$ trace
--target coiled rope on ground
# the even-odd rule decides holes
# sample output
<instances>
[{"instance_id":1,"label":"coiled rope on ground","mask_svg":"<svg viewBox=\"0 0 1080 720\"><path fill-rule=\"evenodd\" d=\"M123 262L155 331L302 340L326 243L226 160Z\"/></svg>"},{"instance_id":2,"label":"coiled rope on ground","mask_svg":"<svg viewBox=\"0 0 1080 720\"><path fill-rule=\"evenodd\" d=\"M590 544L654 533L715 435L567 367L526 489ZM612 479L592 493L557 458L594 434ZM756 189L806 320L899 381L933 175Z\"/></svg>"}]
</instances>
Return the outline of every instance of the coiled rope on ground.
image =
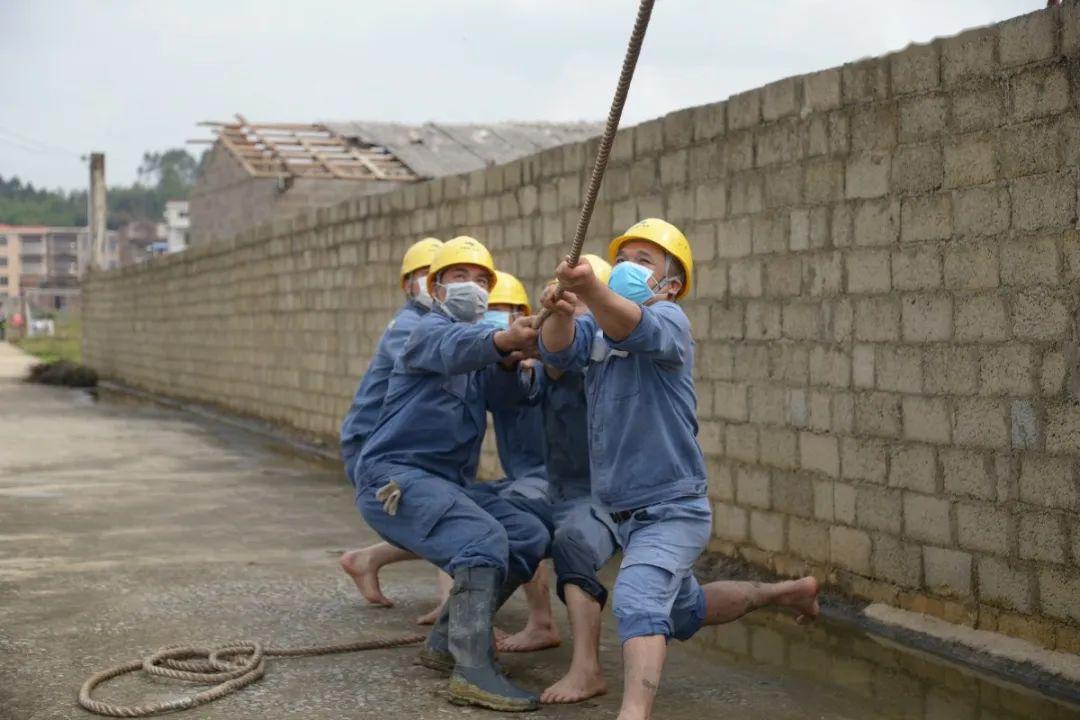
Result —
<instances>
[{"instance_id":1,"label":"coiled rope on ground","mask_svg":"<svg viewBox=\"0 0 1080 720\"><path fill-rule=\"evenodd\" d=\"M197 707L221 698L260 679L265 673L265 657L306 657L400 647L421 643L425 636L414 634L393 638L368 640L342 644L292 648L264 648L260 642L242 640L211 647L177 645L162 647L144 659L127 662L94 674L81 687L78 698L80 706L89 711L104 716L136 718ZM152 675L214 686L204 691L174 699L146 704L125 706L93 699L92 693L96 687L114 678L141 670Z\"/></svg>"}]
</instances>

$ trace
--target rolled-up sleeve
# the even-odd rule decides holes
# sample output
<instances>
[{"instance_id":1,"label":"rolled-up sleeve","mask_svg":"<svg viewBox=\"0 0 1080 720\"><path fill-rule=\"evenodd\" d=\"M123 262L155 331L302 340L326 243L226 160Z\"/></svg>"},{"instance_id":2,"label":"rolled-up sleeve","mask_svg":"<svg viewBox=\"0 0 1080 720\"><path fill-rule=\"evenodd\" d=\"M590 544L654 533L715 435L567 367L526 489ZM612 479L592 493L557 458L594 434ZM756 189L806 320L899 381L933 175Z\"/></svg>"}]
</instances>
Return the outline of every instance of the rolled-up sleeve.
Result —
<instances>
[{"instance_id":1,"label":"rolled-up sleeve","mask_svg":"<svg viewBox=\"0 0 1080 720\"><path fill-rule=\"evenodd\" d=\"M660 302L653 305L643 307L641 320L629 336L619 342L609 342L612 348L629 352L651 358L655 361L673 365L682 365L689 356L692 340L690 325L687 317L679 306L671 302Z\"/></svg>"},{"instance_id":2,"label":"rolled-up sleeve","mask_svg":"<svg viewBox=\"0 0 1080 720\"><path fill-rule=\"evenodd\" d=\"M588 362L591 342L595 335L597 327L594 318L590 315L583 315L575 320L574 327L575 332L573 340L567 348L557 352L551 352L544 346L542 334L539 339L539 349L542 360L547 364L560 370L582 370L586 367Z\"/></svg>"}]
</instances>

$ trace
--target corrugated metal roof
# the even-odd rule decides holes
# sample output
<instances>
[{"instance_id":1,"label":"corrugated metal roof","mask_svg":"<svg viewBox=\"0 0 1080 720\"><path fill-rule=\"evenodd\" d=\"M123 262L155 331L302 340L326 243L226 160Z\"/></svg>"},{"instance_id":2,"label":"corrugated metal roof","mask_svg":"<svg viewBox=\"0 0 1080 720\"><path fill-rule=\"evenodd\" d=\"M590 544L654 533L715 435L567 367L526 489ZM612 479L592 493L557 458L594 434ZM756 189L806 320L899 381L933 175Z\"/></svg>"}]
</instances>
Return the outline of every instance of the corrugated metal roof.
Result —
<instances>
[{"instance_id":1,"label":"corrugated metal roof","mask_svg":"<svg viewBox=\"0 0 1080 720\"><path fill-rule=\"evenodd\" d=\"M580 141L599 135L603 127L601 123L580 122L570 123L510 122L482 124L446 124L429 122L419 126L395 123L367 122L326 122L320 123L332 132L361 144L384 147L419 176L434 177L466 172L508 162L547 148Z\"/></svg>"}]
</instances>

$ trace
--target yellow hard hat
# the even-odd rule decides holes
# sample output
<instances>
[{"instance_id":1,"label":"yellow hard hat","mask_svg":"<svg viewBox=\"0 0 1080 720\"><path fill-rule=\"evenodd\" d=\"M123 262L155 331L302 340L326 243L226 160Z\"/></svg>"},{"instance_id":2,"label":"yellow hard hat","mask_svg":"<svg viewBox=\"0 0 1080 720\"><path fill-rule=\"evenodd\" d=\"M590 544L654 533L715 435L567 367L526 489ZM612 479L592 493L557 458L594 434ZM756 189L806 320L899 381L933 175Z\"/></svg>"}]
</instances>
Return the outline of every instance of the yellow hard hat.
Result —
<instances>
[{"instance_id":1,"label":"yellow hard hat","mask_svg":"<svg viewBox=\"0 0 1080 720\"><path fill-rule=\"evenodd\" d=\"M625 233L611 241L608 251L610 262L615 263L619 249L628 241L641 240L651 242L659 246L680 263L685 275L685 281L675 300L681 299L688 293L692 284L693 261L691 248L684 234L673 225L661 219L647 218L630 227Z\"/></svg>"},{"instance_id":2,"label":"yellow hard hat","mask_svg":"<svg viewBox=\"0 0 1080 720\"><path fill-rule=\"evenodd\" d=\"M498 279L491 254L484 245L474 238L467 236L458 236L446 242L436 252L430 263L427 279L429 293L434 294L434 286L436 278L442 270L454 265L464 264L479 266L489 271L490 277L489 293L498 285Z\"/></svg>"},{"instance_id":3,"label":"yellow hard hat","mask_svg":"<svg viewBox=\"0 0 1080 720\"><path fill-rule=\"evenodd\" d=\"M607 285L612 269L611 265L600 257L594 254L586 254L581 256L581 259L586 261L591 267L595 276L598 278L603 285Z\"/></svg>"},{"instance_id":4,"label":"yellow hard hat","mask_svg":"<svg viewBox=\"0 0 1080 720\"><path fill-rule=\"evenodd\" d=\"M517 306L524 306L527 315L532 314L531 308L526 290L522 283L514 276L508 273L496 270L497 283L490 293L488 302L489 306L503 304Z\"/></svg>"},{"instance_id":5,"label":"yellow hard hat","mask_svg":"<svg viewBox=\"0 0 1080 720\"><path fill-rule=\"evenodd\" d=\"M402 259L400 275L402 282L415 271L430 266L435 254L443 245L442 241L433 237L427 237L415 243L407 249Z\"/></svg>"}]
</instances>

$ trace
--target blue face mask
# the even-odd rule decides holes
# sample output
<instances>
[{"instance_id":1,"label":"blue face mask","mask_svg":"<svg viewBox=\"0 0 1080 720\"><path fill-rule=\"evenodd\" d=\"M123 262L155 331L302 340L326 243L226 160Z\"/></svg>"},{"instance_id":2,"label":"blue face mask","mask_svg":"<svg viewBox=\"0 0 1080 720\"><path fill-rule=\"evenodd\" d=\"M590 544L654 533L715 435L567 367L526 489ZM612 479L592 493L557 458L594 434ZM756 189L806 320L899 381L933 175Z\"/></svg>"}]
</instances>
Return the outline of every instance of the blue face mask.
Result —
<instances>
[{"instance_id":1,"label":"blue face mask","mask_svg":"<svg viewBox=\"0 0 1080 720\"><path fill-rule=\"evenodd\" d=\"M629 261L623 261L615 265L611 273L608 285L613 292L635 303L642 304L651 299L657 293L648 285L653 276L652 271L645 267Z\"/></svg>"},{"instance_id":2,"label":"blue face mask","mask_svg":"<svg viewBox=\"0 0 1080 720\"><path fill-rule=\"evenodd\" d=\"M503 310L487 310L484 314L481 320L482 323L490 325L502 330L508 329L510 321L510 312Z\"/></svg>"}]
</instances>

